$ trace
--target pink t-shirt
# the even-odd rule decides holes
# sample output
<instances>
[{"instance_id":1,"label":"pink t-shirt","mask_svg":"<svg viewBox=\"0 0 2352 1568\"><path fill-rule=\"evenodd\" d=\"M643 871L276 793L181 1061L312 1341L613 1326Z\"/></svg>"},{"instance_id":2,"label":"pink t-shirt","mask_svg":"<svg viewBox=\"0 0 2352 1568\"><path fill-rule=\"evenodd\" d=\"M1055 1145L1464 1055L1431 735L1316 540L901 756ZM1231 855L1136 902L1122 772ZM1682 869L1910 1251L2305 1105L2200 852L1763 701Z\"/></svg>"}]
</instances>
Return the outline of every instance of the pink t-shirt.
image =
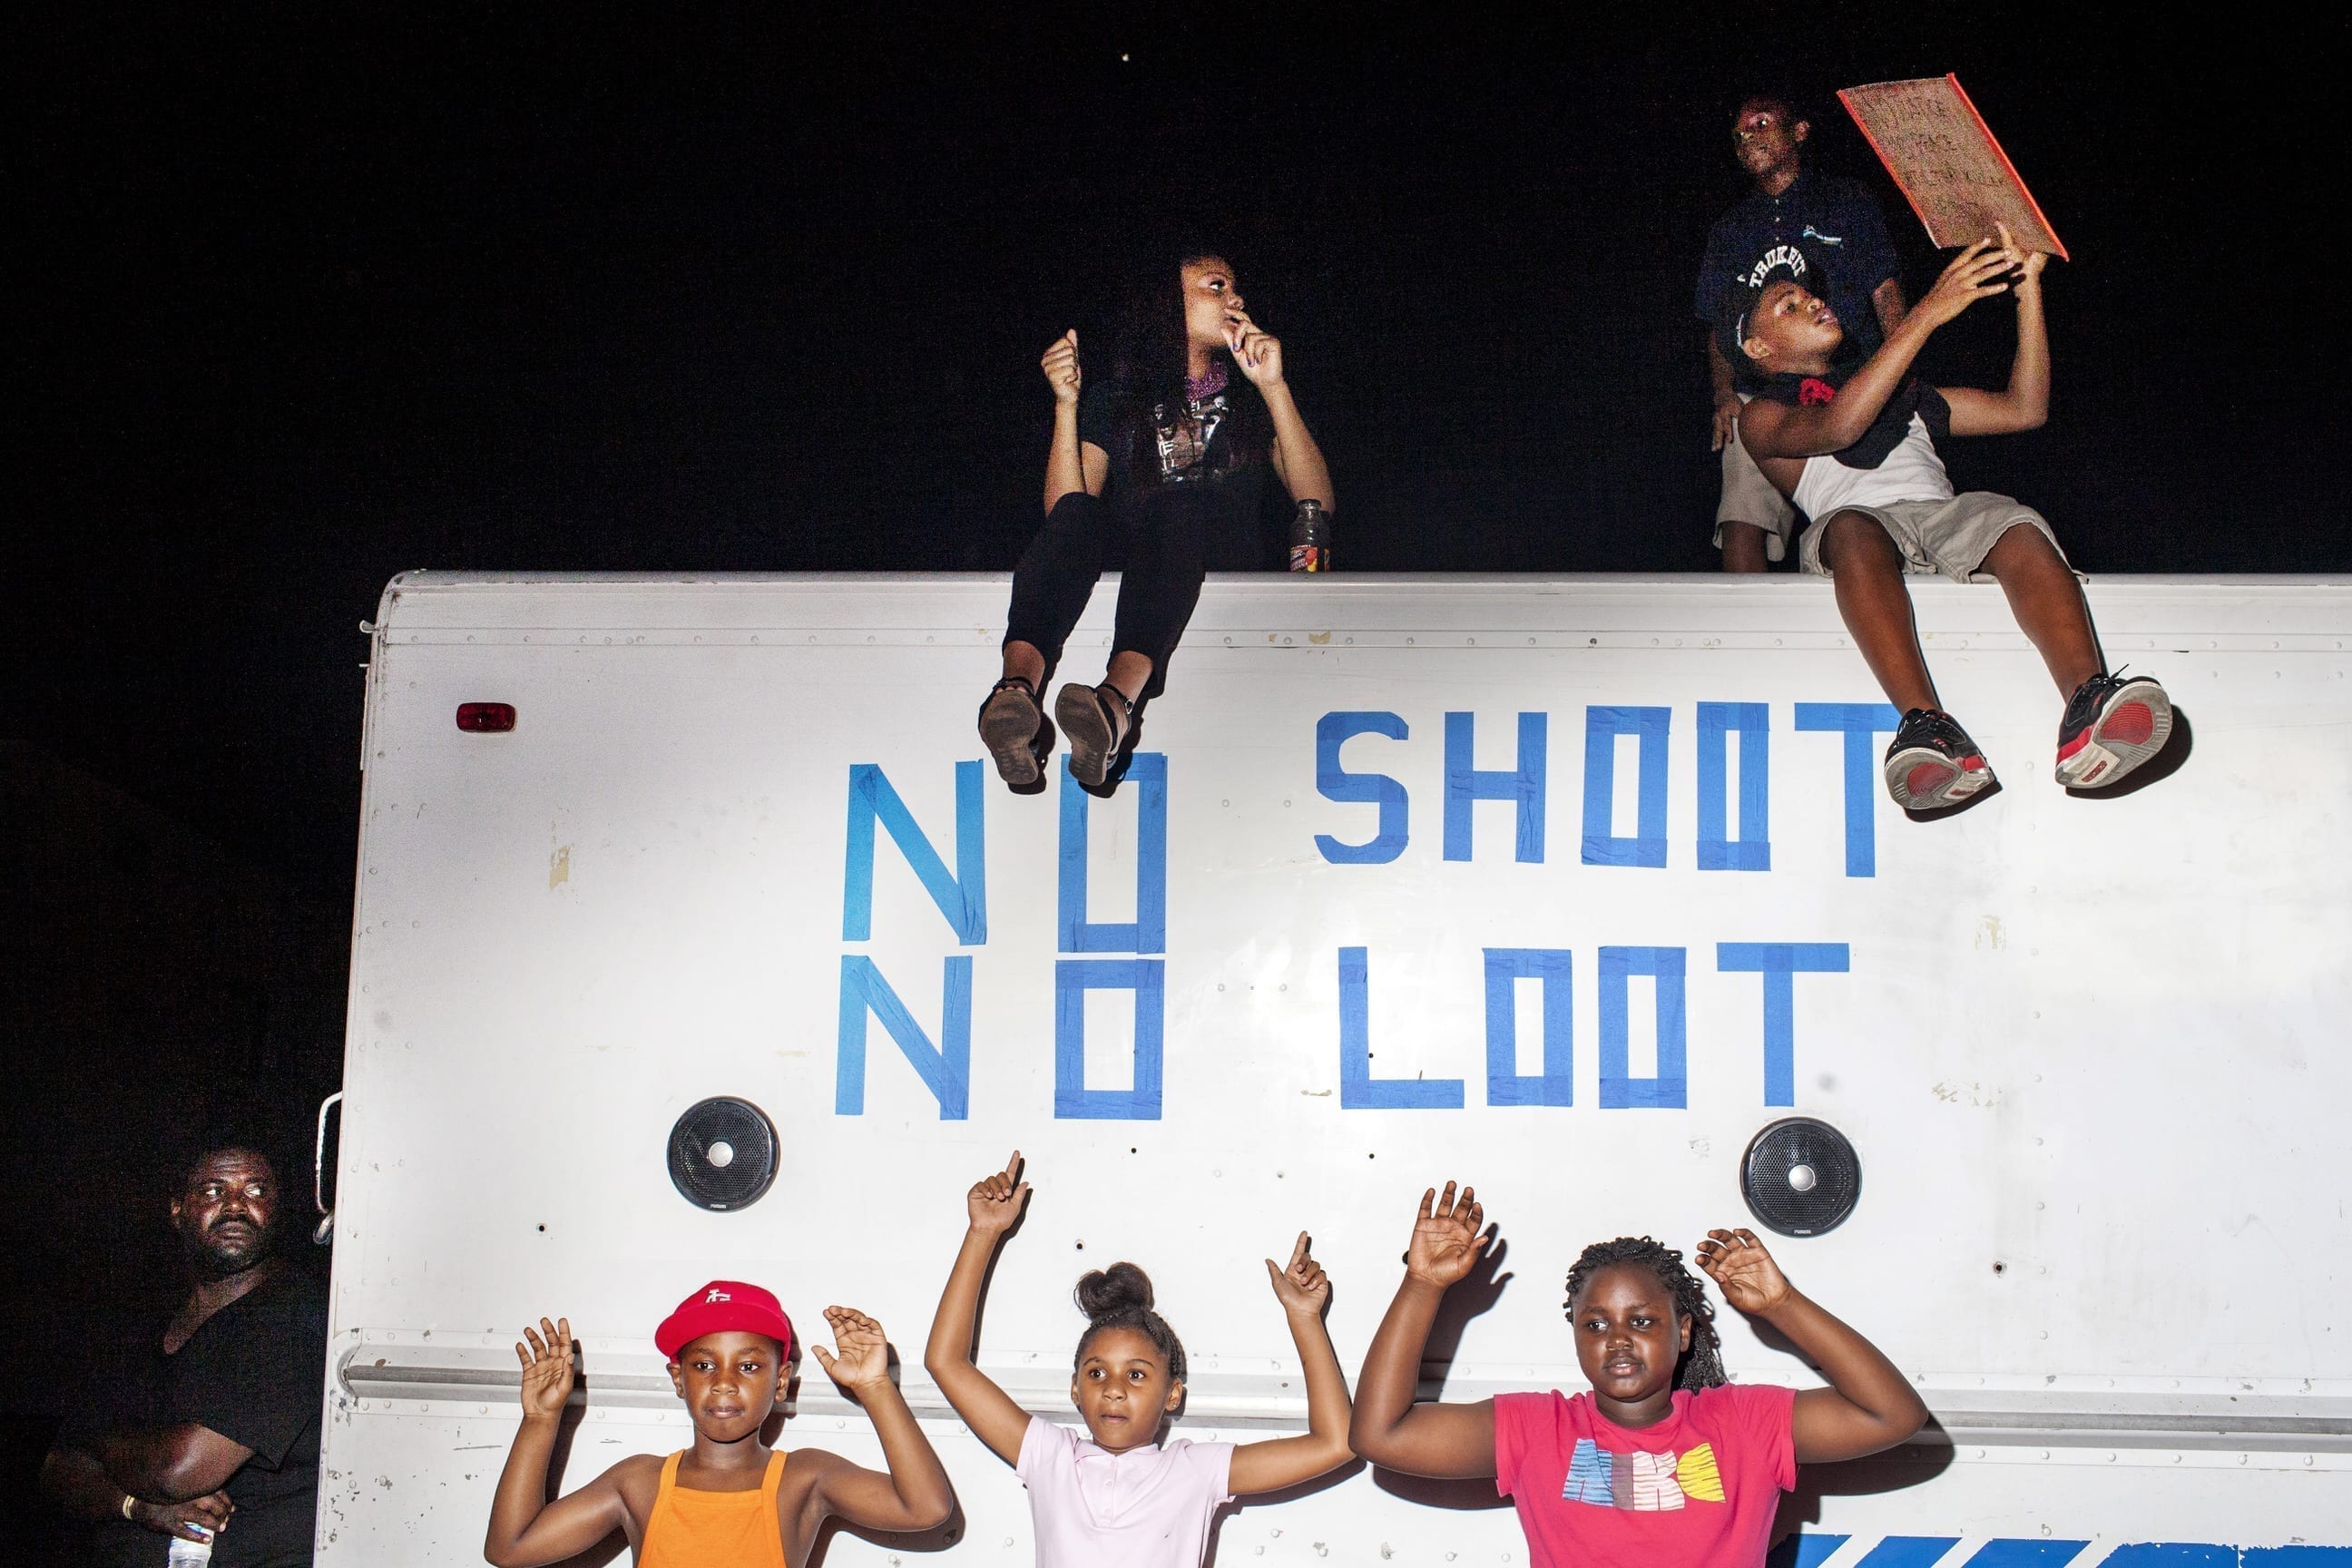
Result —
<instances>
[{"instance_id":1,"label":"pink t-shirt","mask_svg":"<svg viewBox=\"0 0 2352 1568\"><path fill-rule=\"evenodd\" d=\"M1214 1511L1232 1498L1228 1487L1234 1444L1177 1440L1113 1455L1077 1433L1034 1416L1026 1428L1015 1471L1029 1490L1039 1568L1200 1568Z\"/></svg>"},{"instance_id":2,"label":"pink t-shirt","mask_svg":"<svg viewBox=\"0 0 2352 1568\"><path fill-rule=\"evenodd\" d=\"M1738 1568L1764 1563L1780 1493L1794 1485L1793 1391L1780 1386L1722 1386L1673 1394L1673 1412L1660 1423L1640 1430L1620 1427L1598 1413L1591 1393L1506 1394L1494 1399L1497 1490L1512 1498L1536 1568L1673 1568L1684 1564Z\"/></svg>"}]
</instances>

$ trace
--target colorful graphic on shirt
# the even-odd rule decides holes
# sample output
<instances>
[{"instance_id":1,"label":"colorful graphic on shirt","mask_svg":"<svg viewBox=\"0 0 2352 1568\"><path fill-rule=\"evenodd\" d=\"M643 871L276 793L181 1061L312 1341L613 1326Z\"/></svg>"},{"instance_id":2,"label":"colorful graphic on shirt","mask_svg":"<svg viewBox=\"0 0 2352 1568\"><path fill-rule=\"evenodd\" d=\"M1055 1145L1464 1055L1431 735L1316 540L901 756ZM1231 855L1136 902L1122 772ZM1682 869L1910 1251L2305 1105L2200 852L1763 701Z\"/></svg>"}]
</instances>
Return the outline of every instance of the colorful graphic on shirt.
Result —
<instances>
[{"instance_id":1,"label":"colorful graphic on shirt","mask_svg":"<svg viewBox=\"0 0 2352 1568\"><path fill-rule=\"evenodd\" d=\"M1660 1511L1681 1509L1686 1500L1718 1503L1726 1501L1722 1481L1710 1444L1701 1443L1684 1454L1601 1451L1591 1438L1578 1439L1572 1453L1562 1493L1563 1500L1631 1511Z\"/></svg>"},{"instance_id":2,"label":"colorful graphic on shirt","mask_svg":"<svg viewBox=\"0 0 2352 1568\"><path fill-rule=\"evenodd\" d=\"M1213 471L1206 461L1211 445L1229 411L1227 395L1221 392L1205 399L1189 400L1180 405L1156 405L1151 411L1162 483L1179 483L1207 477Z\"/></svg>"}]
</instances>

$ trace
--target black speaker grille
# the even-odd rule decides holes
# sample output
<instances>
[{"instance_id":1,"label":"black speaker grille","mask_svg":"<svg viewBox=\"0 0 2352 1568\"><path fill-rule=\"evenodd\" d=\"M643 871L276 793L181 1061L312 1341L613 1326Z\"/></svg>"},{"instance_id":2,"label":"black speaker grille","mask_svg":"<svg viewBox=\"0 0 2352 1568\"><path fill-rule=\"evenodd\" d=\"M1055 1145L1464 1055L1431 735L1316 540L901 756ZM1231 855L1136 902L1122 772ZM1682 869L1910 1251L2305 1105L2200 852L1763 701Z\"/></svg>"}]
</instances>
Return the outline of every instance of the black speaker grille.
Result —
<instances>
[{"instance_id":1,"label":"black speaker grille","mask_svg":"<svg viewBox=\"0 0 2352 1568\"><path fill-rule=\"evenodd\" d=\"M1857 1204L1862 1176L1859 1159L1849 1142L1836 1129L1811 1118L1790 1118L1768 1125L1752 1142L1744 1156L1741 1175L1742 1195L1753 1216L1766 1227L1783 1236L1801 1237L1822 1235L1846 1220Z\"/></svg>"},{"instance_id":2,"label":"black speaker grille","mask_svg":"<svg viewBox=\"0 0 2352 1568\"><path fill-rule=\"evenodd\" d=\"M709 1211L729 1211L750 1205L766 1193L777 1173L778 1139L772 1122L755 1104L734 1097L717 1097L702 1100L679 1116L668 1140L667 1164L672 1182L685 1199Z\"/></svg>"}]
</instances>

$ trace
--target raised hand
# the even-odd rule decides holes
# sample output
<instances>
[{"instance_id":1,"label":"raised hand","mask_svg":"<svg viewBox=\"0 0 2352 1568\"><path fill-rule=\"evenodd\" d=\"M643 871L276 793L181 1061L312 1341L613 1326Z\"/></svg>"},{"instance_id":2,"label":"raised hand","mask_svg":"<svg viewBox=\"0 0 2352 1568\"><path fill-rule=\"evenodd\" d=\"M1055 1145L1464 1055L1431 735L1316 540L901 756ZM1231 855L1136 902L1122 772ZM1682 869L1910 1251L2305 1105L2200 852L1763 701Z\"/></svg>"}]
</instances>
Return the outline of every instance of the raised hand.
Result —
<instances>
[{"instance_id":1,"label":"raised hand","mask_svg":"<svg viewBox=\"0 0 2352 1568\"><path fill-rule=\"evenodd\" d=\"M524 1331L528 1345L519 1342L515 1347L522 1369L520 1396L526 1419L535 1416L550 1418L560 1416L576 1381L572 1361L573 1341L566 1318L551 1322L542 1316L538 1331L527 1326Z\"/></svg>"},{"instance_id":2,"label":"raised hand","mask_svg":"<svg viewBox=\"0 0 2352 1568\"><path fill-rule=\"evenodd\" d=\"M1321 1267L1309 1254L1309 1237L1304 1230L1298 1236L1287 1267L1279 1267L1270 1258L1265 1259L1276 1295L1287 1314L1320 1316L1330 1296L1330 1281Z\"/></svg>"},{"instance_id":3,"label":"raised hand","mask_svg":"<svg viewBox=\"0 0 2352 1568\"><path fill-rule=\"evenodd\" d=\"M1056 402L1074 404L1078 400L1082 379L1076 331L1073 328L1053 342L1041 358L1041 368L1053 389Z\"/></svg>"},{"instance_id":4,"label":"raised hand","mask_svg":"<svg viewBox=\"0 0 2352 1568\"><path fill-rule=\"evenodd\" d=\"M1244 310L1230 311L1226 326L1226 342L1247 380L1262 388L1282 384L1284 376L1281 342L1257 326Z\"/></svg>"},{"instance_id":5,"label":"raised hand","mask_svg":"<svg viewBox=\"0 0 2352 1568\"><path fill-rule=\"evenodd\" d=\"M2021 250L2006 224L1997 224L2000 250L2015 274L2018 286L2021 289L2028 281L2040 278L2050 257L2044 252Z\"/></svg>"},{"instance_id":6,"label":"raised hand","mask_svg":"<svg viewBox=\"0 0 2352 1568\"><path fill-rule=\"evenodd\" d=\"M1915 310L1930 323L1939 325L1957 317L1976 300L2007 291L2011 285L2003 276L2013 267L2010 257L1993 239L1981 239L1964 248L1945 269Z\"/></svg>"},{"instance_id":7,"label":"raised hand","mask_svg":"<svg viewBox=\"0 0 2352 1568\"><path fill-rule=\"evenodd\" d=\"M970 1224L972 1230L992 1236L1001 1236L1018 1220L1031 1187L1020 1179L1023 1162L1020 1152L1015 1150L1003 1171L983 1178L967 1192L967 1206Z\"/></svg>"},{"instance_id":8,"label":"raised hand","mask_svg":"<svg viewBox=\"0 0 2352 1568\"><path fill-rule=\"evenodd\" d=\"M1475 1189L1463 1185L1457 1199L1455 1184L1448 1181L1441 1196L1434 1188L1424 1192L1406 1258L1407 1273L1443 1289L1465 1278L1475 1265L1490 1239L1483 1232L1483 1206L1475 1200Z\"/></svg>"},{"instance_id":9,"label":"raised hand","mask_svg":"<svg viewBox=\"0 0 2352 1568\"><path fill-rule=\"evenodd\" d=\"M1727 1302L1745 1314L1768 1315L1788 1302L1795 1293L1780 1268L1754 1234L1748 1230L1715 1228L1696 1247L1696 1262L1721 1289Z\"/></svg>"},{"instance_id":10,"label":"raised hand","mask_svg":"<svg viewBox=\"0 0 2352 1568\"><path fill-rule=\"evenodd\" d=\"M888 1380L888 1341L878 1321L854 1309L829 1305L824 1314L833 1330L835 1349L830 1352L821 1344L812 1343L811 1349L825 1373L839 1384L853 1391Z\"/></svg>"}]
</instances>

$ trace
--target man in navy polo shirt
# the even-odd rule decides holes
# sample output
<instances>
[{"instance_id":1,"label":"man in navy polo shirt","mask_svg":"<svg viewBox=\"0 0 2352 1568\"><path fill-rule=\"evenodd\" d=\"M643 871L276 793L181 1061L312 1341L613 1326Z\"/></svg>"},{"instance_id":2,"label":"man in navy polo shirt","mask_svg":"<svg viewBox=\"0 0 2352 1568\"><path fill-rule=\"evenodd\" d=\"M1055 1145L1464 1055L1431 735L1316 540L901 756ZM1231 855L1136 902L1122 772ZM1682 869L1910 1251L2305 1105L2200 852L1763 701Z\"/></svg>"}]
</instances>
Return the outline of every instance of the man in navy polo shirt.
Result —
<instances>
[{"instance_id":1,"label":"man in navy polo shirt","mask_svg":"<svg viewBox=\"0 0 2352 1568\"><path fill-rule=\"evenodd\" d=\"M1801 153L1811 127L1786 98L1757 94L1739 103L1733 123L1736 157L1755 184L1754 193L1717 220L1709 234L1696 291L1696 315L1709 325L1707 350L1714 403L1713 442L1722 456L1722 481L1715 539L1726 571L1759 572L1786 555L1796 527L1791 505L1765 478L1738 439L1738 424L1747 395L1753 394L1718 346L1711 328L1728 288L1756 283L1774 266L1792 268L1806 287L1827 300L1844 329L1847 352L1866 358L1907 310L1893 247L1878 203L1860 183L1805 172Z\"/></svg>"}]
</instances>

